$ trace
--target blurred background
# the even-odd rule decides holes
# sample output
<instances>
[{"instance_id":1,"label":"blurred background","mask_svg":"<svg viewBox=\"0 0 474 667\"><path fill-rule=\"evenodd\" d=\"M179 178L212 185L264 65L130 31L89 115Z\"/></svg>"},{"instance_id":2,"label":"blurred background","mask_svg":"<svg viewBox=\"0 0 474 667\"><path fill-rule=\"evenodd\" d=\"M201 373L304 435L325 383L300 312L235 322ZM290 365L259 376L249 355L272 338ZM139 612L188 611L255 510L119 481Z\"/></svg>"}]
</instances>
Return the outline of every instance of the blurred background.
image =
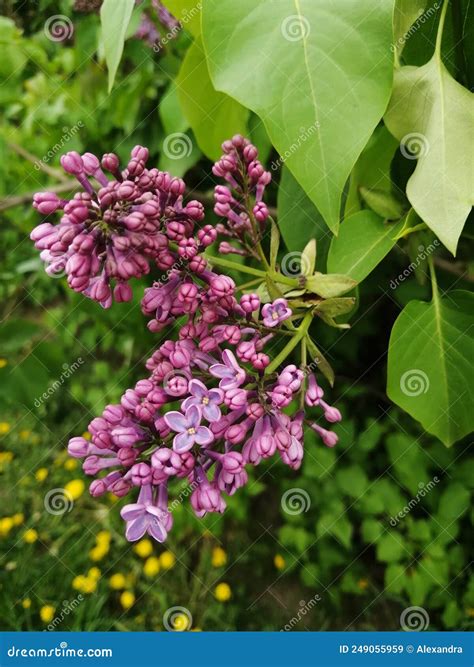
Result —
<instances>
[{"instance_id":1,"label":"blurred background","mask_svg":"<svg viewBox=\"0 0 474 667\"><path fill-rule=\"evenodd\" d=\"M469 575L469 500L474 478L474 458L467 453L467 439L449 450L388 402L385 393L385 353L391 328L400 308L412 298L429 298L429 287L422 279L403 282L388 296L390 282L406 268L407 257L393 253L360 288L360 304L348 332L320 327L318 343L337 370L335 397L345 419L336 429L341 441L333 451L307 433L303 467L295 473L274 460L254 470L251 483L230 499L227 513L197 521L187 503L180 503L174 513L175 524L166 546L144 540L132 546L124 539L119 498L91 499L79 463L67 457L67 439L85 432L89 421L144 374L144 361L159 344L159 336L148 333L139 306L140 288L133 303L117 304L109 312L68 289L64 278L49 279L28 235L41 219L31 206L32 193L54 187L58 193L71 191L71 183L58 164L65 151L116 152L124 160L136 143L149 146L152 164L184 178L194 197L209 203L212 192L211 162L200 153L179 104L173 82L191 38L146 1L135 9L114 89L107 94L107 74L99 43L99 1L53 2L0 1L0 155L0 481L0 629L69 630L399 630L403 611L418 605L428 617L429 629L472 629L474 625L474 578ZM251 115L247 132L259 147L262 160L276 159L262 126ZM191 149L179 157L161 148L173 132L189 137ZM58 15L69 18L57 34L49 19ZM457 276L442 275L448 286Z\"/></svg>"}]
</instances>

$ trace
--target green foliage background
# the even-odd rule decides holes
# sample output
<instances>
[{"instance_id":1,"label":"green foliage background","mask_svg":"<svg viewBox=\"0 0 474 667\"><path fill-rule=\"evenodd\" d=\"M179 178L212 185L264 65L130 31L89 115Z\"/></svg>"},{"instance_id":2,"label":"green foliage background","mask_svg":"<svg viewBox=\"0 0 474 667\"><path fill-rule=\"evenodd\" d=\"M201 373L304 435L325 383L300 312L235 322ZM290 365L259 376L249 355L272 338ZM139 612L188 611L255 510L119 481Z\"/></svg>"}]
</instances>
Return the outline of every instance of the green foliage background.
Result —
<instances>
[{"instance_id":1,"label":"green foliage background","mask_svg":"<svg viewBox=\"0 0 474 667\"><path fill-rule=\"evenodd\" d=\"M181 19L185 29L168 39L157 49L134 37L141 15L150 5L117 0L120 11L99 14L77 11L78 2L4 2L0 19L0 144L1 295L0 356L0 544L0 628L5 629L43 629L40 608L51 605L57 613L79 594L73 582L92 567L101 568L97 585L61 623L60 629L163 630L163 613L178 604L191 611L194 627L210 630L283 628L315 594L322 599L298 620L295 629L400 629L400 611L415 604L429 611L431 629L471 629L474 616L474 580L470 574L468 531L474 460L468 450L472 419L472 304L469 244L472 239L472 216L467 218L473 190L467 179L473 145L465 119L471 100L473 56L468 33L471 2L452 0L437 47L441 4L419 25L411 2L397 1L392 35L392 2L346 1L343 26L312 0L301 1L301 13L309 22L308 51L298 41L282 40L281 23L295 11L291 2L204 0L201 13L187 0L168 0L165 4ZM270 205L276 208L286 252L301 252L309 239L318 239L318 270L351 275L358 283L350 331L314 323L314 337L336 372L335 396L345 418L337 428L341 443L331 451L307 434L303 468L296 474L275 463L258 468L249 486L230 500L227 514L197 522L186 504L178 506L168 548L177 563L148 577L142 559L124 539L117 499L92 500L83 492L69 513L54 517L44 510L45 493L84 476L65 459L67 438L84 431L89 420L143 374L143 362L159 343L146 329L137 300L106 311L68 290L63 279L49 279L28 237L39 218L30 205L31 193L52 186L69 188L59 167L59 155L69 150L118 153L123 160L136 143L149 146L153 164L185 178L189 189L210 204L214 182L209 173L222 141L238 131L250 135L274 174ZM281 509L282 494L297 487L311 498L307 511L291 516ZM53 15L71 17L73 34L62 42L49 39L44 24ZM401 377L415 368L427 376L430 390L411 397L402 391ZM413 161L399 143L408 133L422 133L433 150ZM169 136L176 133L189 138L190 150L178 160L162 149ZM126 609L108 579L121 572L136 603ZM111 548L98 562L89 557L100 531L110 532ZM437 80L444 80L451 112L441 124ZM80 367L46 398L40 397L80 358ZM327 36L330 61L310 45L322 34ZM216 599L215 586L228 582L233 595L227 603ZM299 95L280 105L287 80L292 78ZM216 568L211 561L216 545L227 551L227 563ZM301 133L316 122L319 130L293 148ZM344 80L335 71L353 61L355 70ZM404 109L404 91L408 86L412 108ZM357 80L360 70L374 72L365 82ZM25 531L37 531L36 541L25 542ZM436 152L440 146L449 150L443 164ZM410 89L413 75L424 84Z\"/></svg>"}]
</instances>

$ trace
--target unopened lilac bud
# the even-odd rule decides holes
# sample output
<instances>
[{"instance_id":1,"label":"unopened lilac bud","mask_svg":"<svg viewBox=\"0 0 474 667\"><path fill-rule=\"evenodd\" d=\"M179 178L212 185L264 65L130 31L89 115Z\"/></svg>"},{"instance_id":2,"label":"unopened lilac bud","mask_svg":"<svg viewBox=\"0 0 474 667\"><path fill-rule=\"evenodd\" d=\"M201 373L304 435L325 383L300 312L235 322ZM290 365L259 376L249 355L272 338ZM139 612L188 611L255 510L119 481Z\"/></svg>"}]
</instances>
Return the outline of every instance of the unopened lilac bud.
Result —
<instances>
[{"instance_id":1,"label":"unopened lilac bud","mask_svg":"<svg viewBox=\"0 0 474 667\"><path fill-rule=\"evenodd\" d=\"M265 222L269 215L268 208L264 202L258 202L253 209L253 213L256 220L260 223Z\"/></svg>"},{"instance_id":2,"label":"unopened lilac bud","mask_svg":"<svg viewBox=\"0 0 474 667\"><path fill-rule=\"evenodd\" d=\"M132 288L126 283L122 282L115 285L113 294L116 302L128 302L132 300L133 296Z\"/></svg>"},{"instance_id":3,"label":"unopened lilac bud","mask_svg":"<svg viewBox=\"0 0 474 667\"><path fill-rule=\"evenodd\" d=\"M66 172L76 176L80 175L84 173L84 166L83 161L80 155L75 151L71 151L60 157L60 161L63 168Z\"/></svg>"},{"instance_id":4,"label":"unopened lilac bud","mask_svg":"<svg viewBox=\"0 0 474 667\"><path fill-rule=\"evenodd\" d=\"M108 153L103 155L101 162L102 167L108 171L114 173L118 171L120 163L117 155L113 153Z\"/></svg>"},{"instance_id":5,"label":"unopened lilac bud","mask_svg":"<svg viewBox=\"0 0 474 667\"><path fill-rule=\"evenodd\" d=\"M132 149L131 153L131 157L142 161L143 162L147 162L147 161L149 157L149 152L147 148L139 145L137 145Z\"/></svg>"},{"instance_id":6,"label":"unopened lilac bud","mask_svg":"<svg viewBox=\"0 0 474 667\"><path fill-rule=\"evenodd\" d=\"M321 427L318 424L314 423L309 425L322 439L325 445L332 448L336 445L338 441L338 437L336 433L327 430Z\"/></svg>"},{"instance_id":7,"label":"unopened lilac bud","mask_svg":"<svg viewBox=\"0 0 474 667\"><path fill-rule=\"evenodd\" d=\"M83 458L87 456L90 448L90 444L85 438L81 437L74 437L69 440L68 447L68 451L69 455L75 458Z\"/></svg>"},{"instance_id":8,"label":"unopened lilac bud","mask_svg":"<svg viewBox=\"0 0 474 667\"><path fill-rule=\"evenodd\" d=\"M258 310L260 306L260 297L254 293L249 294L245 294L241 297L240 301L240 305L245 312L249 314Z\"/></svg>"},{"instance_id":9,"label":"unopened lilac bud","mask_svg":"<svg viewBox=\"0 0 474 667\"><path fill-rule=\"evenodd\" d=\"M49 192L42 192L36 193L33 197L33 205L38 211L44 215L48 215L54 212L59 208L61 208L63 202L55 193Z\"/></svg>"},{"instance_id":10,"label":"unopened lilac bud","mask_svg":"<svg viewBox=\"0 0 474 667\"><path fill-rule=\"evenodd\" d=\"M86 174L90 175L94 175L96 171L100 169L100 163L97 157L91 153L84 153L82 156L82 160L84 168Z\"/></svg>"}]
</instances>

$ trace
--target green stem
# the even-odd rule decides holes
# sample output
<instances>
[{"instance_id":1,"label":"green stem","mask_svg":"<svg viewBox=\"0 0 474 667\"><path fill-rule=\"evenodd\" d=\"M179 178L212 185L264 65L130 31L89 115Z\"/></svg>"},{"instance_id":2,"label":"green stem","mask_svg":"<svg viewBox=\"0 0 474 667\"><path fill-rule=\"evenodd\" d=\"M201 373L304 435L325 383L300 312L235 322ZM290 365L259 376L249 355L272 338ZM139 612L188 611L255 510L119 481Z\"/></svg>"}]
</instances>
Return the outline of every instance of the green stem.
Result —
<instances>
[{"instance_id":1,"label":"green stem","mask_svg":"<svg viewBox=\"0 0 474 667\"><path fill-rule=\"evenodd\" d=\"M441 49L444 27L447 11L449 0L444 0L443 6L441 12L438 28L436 40L435 50L435 54L440 61L441 59Z\"/></svg>"},{"instance_id":2,"label":"green stem","mask_svg":"<svg viewBox=\"0 0 474 667\"><path fill-rule=\"evenodd\" d=\"M439 293L437 279L436 274L433 257L430 255L428 258L428 262L430 273L432 290L432 294L433 302L438 303L439 301Z\"/></svg>"},{"instance_id":3,"label":"green stem","mask_svg":"<svg viewBox=\"0 0 474 667\"><path fill-rule=\"evenodd\" d=\"M312 312L308 312L292 338L274 359L265 370L265 374L268 375L274 372L306 335L313 318Z\"/></svg>"},{"instance_id":4,"label":"green stem","mask_svg":"<svg viewBox=\"0 0 474 667\"><path fill-rule=\"evenodd\" d=\"M279 283L288 285L294 287L296 287L300 284L296 278L292 278L271 270L265 271L248 266L244 264L240 264L224 258L206 254L203 256L212 264L244 273L261 277L263 279L268 275L272 280Z\"/></svg>"}]
</instances>

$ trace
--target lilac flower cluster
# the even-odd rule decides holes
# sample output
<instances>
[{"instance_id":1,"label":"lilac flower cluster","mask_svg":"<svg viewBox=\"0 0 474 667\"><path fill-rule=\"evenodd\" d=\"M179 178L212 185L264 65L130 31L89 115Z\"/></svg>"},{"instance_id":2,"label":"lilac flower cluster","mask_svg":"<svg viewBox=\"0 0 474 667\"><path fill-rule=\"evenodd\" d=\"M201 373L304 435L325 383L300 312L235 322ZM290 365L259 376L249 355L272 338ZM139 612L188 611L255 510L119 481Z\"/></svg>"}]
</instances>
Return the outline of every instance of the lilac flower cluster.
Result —
<instances>
[{"instance_id":1,"label":"lilac flower cluster","mask_svg":"<svg viewBox=\"0 0 474 667\"><path fill-rule=\"evenodd\" d=\"M204 219L203 205L197 201L183 202L184 182L154 168L147 170L148 149L138 146L131 151L131 158L124 170L120 170L118 157L112 153L105 154L100 160L89 152L81 156L76 152L69 152L60 159L65 172L75 176L83 189L70 200L62 200L53 192L43 192L35 194L33 205L41 214L48 216L61 209L63 214L58 225L44 222L34 229L31 235L50 274L66 271L70 288L97 301L105 308L110 307L113 298L118 302L129 301L133 296L128 280L148 274L151 262L164 270L173 266L178 256L188 258L199 249L201 241L193 238L194 224ZM178 253L170 249L170 243L178 244ZM205 261L201 260L197 268L201 270L205 269ZM93 188L90 178L98 184L98 189ZM201 230L199 234L207 239L206 233Z\"/></svg>"},{"instance_id":2,"label":"lilac flower cluster","mask_svg":"<svg viewBox=\"0 0 474 667\"><path fill-rule=\"evenodd\" d=\"M45 221L31 233L49 272L65 269L70 287L106 306L132 298L128 280L148 273L152 264L165 274L144 291L141 306L151 332L161 331L180 318L179 334L164 341L146 362L149 375L124 392L119 404L109 405L89 425L90 438L72 437L67 448L71 456L83 459L83 471L94 478L89 489L94 498L108 492L120 497L133 496L120 512L126 523L126 538L134 542L146 534L163 543L173 524L167 495L177 487L173 480L187 480L192 508L198 517L225 510L227 498L248 482L247 468L276 455L294 471L300 467L303 457L304 425L309 426L329 448L337 444L337 435L314 419L313 410L318 410L329 425L342 420L338 409L328 404L314 374L286 360L279 365L274 353L282 347L298 331L292 322L309 318L306 311L294 311L283 295L264 304L258 294L244 292L238 299L234 280L211 269L205 250L223 235L237 243L221 242L219 252L264 257L260 241L269 212L261 197L271 177L258 160L257 149L239 134L223 144L224 155L214 166L214 174L225 179L230 187L217 185L215 211L226 220L215 227L203 224L204 208L197 200L183 204L184 182L156 169L146 169L147 148L134 147L128 165L121 171L115 154L105 154L100 161L91 154L68 153L61 160L66 171L75 175L84 190L65 202L52 193L35 194L34 205L46 217L60 209L64 214L57 226ZM90 177L100 185L94 190Z\"/></svg>"},{"instance_id":3,"label":"lilac flower cluster","mask_svg":"<svg viewBox=\"0 0 474 667\"><path fill-rule=\"evenodd\" d=\"M258 152L255 146L242 136L237 135L230 140L224 142L222 146L224 154L215 164L213 168L214 175L224 178L230 186L217 185L215 189L215 213L226 218L226 224L217 224L217 232L239 242L237 247L226 241L220 242L219 251L224 254L252 255L260 259L254 249L261 237L261 233L269 215L268 209L263 200L265 188L271 181L271 173L265 170L258 158Z\"/></svg>"}]
</instances>

